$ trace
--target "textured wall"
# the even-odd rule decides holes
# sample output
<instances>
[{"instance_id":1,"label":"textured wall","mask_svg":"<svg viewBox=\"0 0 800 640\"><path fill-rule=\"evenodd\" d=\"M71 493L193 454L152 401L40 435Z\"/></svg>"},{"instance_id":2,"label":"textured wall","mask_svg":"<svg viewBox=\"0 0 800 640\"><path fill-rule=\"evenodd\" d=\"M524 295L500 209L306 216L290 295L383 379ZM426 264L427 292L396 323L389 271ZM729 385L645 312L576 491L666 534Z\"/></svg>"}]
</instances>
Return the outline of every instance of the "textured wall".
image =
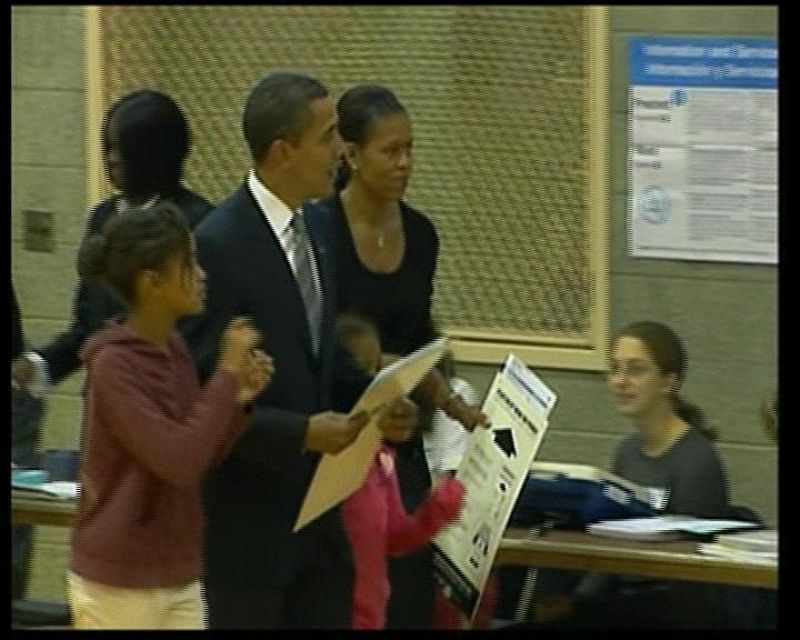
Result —
<instances>
[{"instance_id":1,"label":"textured wall","mask_svg":"<svg viewBox=\"0 0 800 640\"><path fill-rule=\"evenodd\" d=\"M628 257L626 213L627 201L627 38L652 34L679 36L777 36L777 9L773 7L648 7L615 7L611 9L611 130L610 134L611 214L610 228L611 268L611 331L639 319L657 319L674 327L684 338L690 359L688 376L684 389L686 398L699 404L720 432L719 448L728 470L734 501L754 507L771 523L777 523L777 454L760 427L757 410L762 398L777 385L777 267L771 266L637 259ZM586 463L607 468L618 440L632 428L614 412L603 375L553 370L538 371L560 396L550 429L537 459ZM488 367L462 365L462 372L484 392L493 373Z\"/></svg>"},{"instance_id":2,"label":"textured wall","mask_svg":"<svg viewBox=\"0 0 800 640\"><path fill-rule=\"evenodd\" d=\"M221 201L239 181L248 161L239 126L243 98L256 79L275 69L299 69L323 80L335 96L358 82L376 82L391 87L412 115L415 167L407 199L434 218L442 241L433 309L443 328L586 339L589 326L591 271L588 267L588 155L584 152L589 113L585 110L587 25L584 6L521 6L506 7L438 6L109 7L101 11L104 103L137 87L153 86L176 98L192 124L194 143L186 173L187 181L212 201ZM225 38L216 36L225 24Z\"/></svg>"},{"instance_id":3,"label":"textured wall","mask_svg":"<svg viewBox=\"0 0 800 640\"><path fill-rule=\"evenodd\" d=\"M611 238L611 323L614 328L643 317L657 318L674 326L685 337L691 360L686 396L702 405L721 432L720 449L727 463L736 500L754 506L773 524L777 519L777 462L774 448L766 441L757 420L757 405L763 395L777 383L777 271L775 267L654 260L634 260L626 256L626 44L628 36L645 34L774 36L777 32L777 10L771 7L616 7L612 9ZM86 197L82 11L79 7L12 7L12 273L29 342L40 343L66 325L75 281L74 258L85 220ZM602 375L543 369L540 373L561 397L539 459L581 462L605 466L619 438L630 429L613 410ZM39 526L30 596L51 599L62 599L68 531ZM80 387L82 373L61 384L49 401L43 447L77 447ZM22 247L22 210L39 209L54 211L56 245L53 253L29 252ZM461 370L481 392L487 388L492 368L465 364Z\"/></svg>"}]
</instances>

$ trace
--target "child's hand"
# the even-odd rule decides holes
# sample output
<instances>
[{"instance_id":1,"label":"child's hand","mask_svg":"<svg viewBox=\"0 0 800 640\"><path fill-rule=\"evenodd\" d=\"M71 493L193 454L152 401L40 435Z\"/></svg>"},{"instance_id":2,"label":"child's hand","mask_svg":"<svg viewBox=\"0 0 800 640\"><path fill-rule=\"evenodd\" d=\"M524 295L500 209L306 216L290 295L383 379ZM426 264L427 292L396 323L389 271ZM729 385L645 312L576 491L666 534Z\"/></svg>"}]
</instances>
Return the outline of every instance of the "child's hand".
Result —
<instances>
[{"instance_id":1,"label":"child's hand","mask_svg":"<svg viewBox=\"0 0 800 640\"><path fill-rule=\"evenodd\" d=\"M260 334L253 326L250 319L240 317L232 320L222 335L220 349L219 368L234 374L240 383L247 375L250 353L260 339Z\"/></svg>"},{"instance_id":2,"label":"child's hand","mask_svg":"<svg viewBox=\"0 0 800 640\"><path fill-rule=\"evenodd\" d=\"M272 358L259 349L255 349L249 353L247 367L245 374L240 380L240 384L239 391L237 395L237 403L244 405L252 401L271 380L275 370Z\"/></svg>"}]
</instances>

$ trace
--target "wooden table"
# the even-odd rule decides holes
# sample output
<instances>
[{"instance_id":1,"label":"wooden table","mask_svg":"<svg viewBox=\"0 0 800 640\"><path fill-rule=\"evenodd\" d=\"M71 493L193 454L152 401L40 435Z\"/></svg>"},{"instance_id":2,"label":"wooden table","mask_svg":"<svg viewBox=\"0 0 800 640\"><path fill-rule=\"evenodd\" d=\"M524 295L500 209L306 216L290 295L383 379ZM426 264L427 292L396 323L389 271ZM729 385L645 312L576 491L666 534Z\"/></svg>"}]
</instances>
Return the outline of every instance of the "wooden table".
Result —
<instances>
[{"instance_id":1,"label":"wooden table","mask_svg":"<svg viewBox=\"0 0 800 640\"><path fill-rule=\"evenodd\" d=\"M700 554L697 550L697 542L687 540L647 542L606 538L578 531L549 531L539 539L528 539L525 529L508 529L500 544L495 560L495 565L519 565L645 576L666 579L695 581L773 589L778 589L778 566L730 560ZM12 522L56 526L71 526L75 515L76 502L31 498L29 494L21 495L12 490Z\"/></svg>"},{"instance_id":2,"label":"wooden table","mask_svg":"<svg viewBox=\"0 0 800 640\"><path fill-rule=\"evenodd\" d=\"M521 565L645 576L667 579L695 581L773 589L778 589L778 566L724 559L700 554L697 550L698 543L690 540L646 542L601 537L578 531L549 531L539 539L528 539L526 529L508 529L500 545L495 560L495 565Z\"/></svg>"},{"instance_id":3,"label":"wooden table","mask_svg":"<svg viewBox=\"0 0 800 640\"><path fill-rule=\"evenodd\" d=\"M72 500L56 500L31 497L29 493L12 490L12 522L16 524L24 523L40 525L59 526L71 527L75 515L76 502Z\"/></svg>"}]
</instances>

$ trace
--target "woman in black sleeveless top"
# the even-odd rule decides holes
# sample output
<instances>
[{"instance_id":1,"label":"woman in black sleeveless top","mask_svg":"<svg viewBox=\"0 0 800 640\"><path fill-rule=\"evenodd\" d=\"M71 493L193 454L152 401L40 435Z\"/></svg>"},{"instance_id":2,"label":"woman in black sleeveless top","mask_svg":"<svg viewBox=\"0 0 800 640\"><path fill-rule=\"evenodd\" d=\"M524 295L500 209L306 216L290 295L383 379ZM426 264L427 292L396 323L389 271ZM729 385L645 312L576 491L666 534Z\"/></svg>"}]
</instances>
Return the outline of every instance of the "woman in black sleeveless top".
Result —
<instances>
[{"instance_id":1,"label":"woman in black sleeveless top","mask_svg":"<svg viewBox=\"0 0 800 640\"><path fill-rule=\"evenodd\" d=\"M359 85L346 92L337 103L338 129L345 146L334 196L306 206L309 217L321 217L328 230L329 252L335 265L337 311L358 314L372 321L379 330L381 343L387 354L399 356L408 354L436 337L431 312L433 285L440 240L430 219L401 200L410 177L412 141L410 120L404 108L390 90L374 85ZM387 628L430 628L435 586L431 548L420 551L390 562L391 593L387 621ZM417 432L409 441L397 447L396 465L401 492L406 509L410 512L417 508L430 488L430 475L423 450L421 433ZM418 390L418 399L431 408L441 408L469 428L485 420L481 413L451 391L443 377L435 375L427 378L423 389Z\"/></svg>"}]
</instances>

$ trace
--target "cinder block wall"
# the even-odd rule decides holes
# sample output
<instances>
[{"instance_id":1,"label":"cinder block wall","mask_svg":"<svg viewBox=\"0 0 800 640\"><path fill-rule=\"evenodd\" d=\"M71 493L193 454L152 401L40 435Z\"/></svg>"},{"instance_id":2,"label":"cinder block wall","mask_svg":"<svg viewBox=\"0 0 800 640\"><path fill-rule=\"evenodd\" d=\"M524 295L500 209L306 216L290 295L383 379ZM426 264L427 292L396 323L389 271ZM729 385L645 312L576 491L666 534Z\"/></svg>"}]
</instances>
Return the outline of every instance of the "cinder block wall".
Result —
<instances>
[{"instance_id":1,"label":"cinder block wall","mask_svg":"<svg viewBox=\"0 0 800 640\"><path fill-rule=\"evenodd\" d=\"M82 234L87 209L85 158L85 97L83 73L83 8L72 6L38 7L13 6L12 11L12 186L11 235L12 277L21 310L26 338L29 344L40 344L66 326L76 277L75 255ZM63 601L69 530L57 527L36 527L32 579L29 589L29 597ZM43 432L43 448L78 448L79 390L83 377L81 372L60 385L48 403ZM54 251L46 253L26 251L23 241L23 214L25 210L51 211L54 215Z\"/></svg>"},{"instance_id":2,"label":"cinder block wall","mask_svg":"<svg viewBox=\"0 0 800 640\"><path fill-rule=\"evenodd\" d=\"M685 338L691 361L685 394L704 408L721 432L720 450L727 464L735 500L756 507L773 525L777 522L777 454L758 425L757 406L763 395L777 384L777 271L776 267L634 259L626 256L627 40L632 35L661 34L670 35L777 36L776 7L613 7L611 11L612 110L611 131L611 326L616 329L635 319L654 318L671 324ZM83 16L81 7L16 7L12 8L12 274L29 343L40 344L67 325L75 281L75 258L86 216L85 90L83 74ZM539 372L561 397L539 459L607 465L617 442L630 428L616 413L606 391L604 375L543 369ZM68 530L38 526L30 597L63 600ZM43 447L78 447L79 389L84 376L80 372L59 386L48 402ZM55 247L53 253L28 252L23 245L23 210L51 210L55 215ZM482 393L486 390L494 368L462 364L461 371Z\"/></svg>"}]
</instances>

